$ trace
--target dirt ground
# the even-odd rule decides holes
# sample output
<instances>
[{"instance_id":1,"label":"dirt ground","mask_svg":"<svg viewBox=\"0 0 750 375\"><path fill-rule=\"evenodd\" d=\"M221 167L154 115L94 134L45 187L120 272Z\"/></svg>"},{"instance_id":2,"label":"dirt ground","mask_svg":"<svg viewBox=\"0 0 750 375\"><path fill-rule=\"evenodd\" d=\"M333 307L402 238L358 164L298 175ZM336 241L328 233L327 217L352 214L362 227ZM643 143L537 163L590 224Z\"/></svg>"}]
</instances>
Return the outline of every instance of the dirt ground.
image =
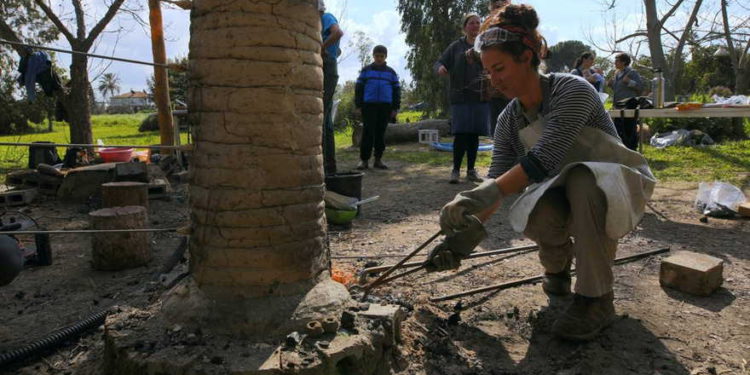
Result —
<instances>
[{"instance_id":1,"label":"dirt ground","mask_svg":"<svg viewBox=\"0 0 750 375\"><path fill-rule=\"evenodd\" d=\"M393 297L411 310L402 327L404 341L398 349L403 374L750 374L750 219L710 219L704 224L692 207L698 184L672 183L658 185L652 204L637 230L619 241L618 257L668 247L673 251L688 250L713 255L724 260L724 285L710 297L694 297L659 286L658 277L661 255L615 267L615 306L622 318L592 342L580 344L559 340L550 335L551 324L570 299L548 300L538 283L439 303L429 303L428 298L540 274L542 270L535 251L466 261L459 271L431 274L417 273L376 290L375 295ZM7 352L113 305L148 306L167 289L158 277L160 268L179 244L180 236L172 233L152 234L154 259L149 266L121 272L101 272L90 269L90 238L84 234L52 236L54 265L27 269L10 285L0 288L0 297L5 302L0 309L0 353ZM472 187L471 183L447 184L448 166L440 168L391 161L388 171L368 171L363 182L363 197L381 195L379 200L365 206L351 228L332 227L329 234L334 268L354 272L372 264L391 264L436 232L438 209L458 192ZM100 328L46 356L0 369L1 374L98 374L103 348ZM35 203L28 213L50 229L87 229L89 205L63 205L51 199ZM185 223L188 217L184 186L167 200L152 200L149 212L152 227L177 227ZM507 203L488 225L489 238L479 247L480 251L532 244L502 222L507 218ZM461 300L460 322L449 318ZM344 162L340 169L353 168L353 163Z\"/></svg>"}]
</instances>

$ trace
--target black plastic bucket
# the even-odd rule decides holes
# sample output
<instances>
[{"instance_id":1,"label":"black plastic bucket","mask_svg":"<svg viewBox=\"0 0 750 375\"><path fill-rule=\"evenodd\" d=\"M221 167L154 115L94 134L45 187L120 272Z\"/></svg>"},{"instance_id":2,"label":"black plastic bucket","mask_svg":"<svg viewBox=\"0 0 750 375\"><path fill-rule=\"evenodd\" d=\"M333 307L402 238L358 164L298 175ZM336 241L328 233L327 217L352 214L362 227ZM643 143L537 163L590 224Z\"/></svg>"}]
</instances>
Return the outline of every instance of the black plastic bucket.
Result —
<instances>
[{"instance_id":1,"label":"black plastic bucket","mask_svg":"<svg viewBox=\"0 0 750 375\"><path fill-rule=\"evenodd\" d=\"M361 200L362 196L362 179L365 173L359 172L344 172L325 176L326 189L345 196L354 197Z\"/></svg>"}]
</instances>

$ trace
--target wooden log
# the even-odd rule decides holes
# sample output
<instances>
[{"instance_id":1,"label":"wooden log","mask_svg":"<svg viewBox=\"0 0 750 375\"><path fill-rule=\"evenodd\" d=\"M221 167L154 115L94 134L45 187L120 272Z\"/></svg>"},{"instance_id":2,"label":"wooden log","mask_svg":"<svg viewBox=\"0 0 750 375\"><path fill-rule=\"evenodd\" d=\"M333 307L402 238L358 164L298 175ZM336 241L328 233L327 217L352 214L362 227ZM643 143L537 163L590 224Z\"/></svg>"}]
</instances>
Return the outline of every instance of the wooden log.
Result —
<instances>
[{"instance_id":1,"label":"wooden log","mask_svg":"<svg viewBox=\"0 0 750 375\"><path fill-rule=\"evenodd\" d=\"M128 181L116 182L105 183L101 185L102 193L102 204L104 208L114 207L135 206L143 206L148 210L148 183Z\"/></svg>"},{"instance_id":2,"label":"wooden log","mask_svg":"<svg viewBox=\"0 0 750 375\"><path fill-rule=\"evenodd\" d=\"M149 233L143 232L133 232L129 233L92 233L92 265L94 269L114 271L146 265L151 259L151 253L149 245ZM111 229L141 229L146 227L147 219L146 207L141 206L127 206L102 209L88 213L94 230Z\"/></svg>"},{"instance_id":3,"label":"wooden log","mask_svg":"<svg viewBox=\"0 0 750 375\"><path fill-rule=\"evenodd\" d=\"M450 124L449 120L426 120L411 123L397 124L389 124L386 131L385 138L386 145L390 144L418 142L418 131L426 129L434 129L438 130L441 137L450 135ZM355 147L359 147L361 140L362 128L362 124L355 124L352 136L352 142Z\"/></svg>"}]
</instances>

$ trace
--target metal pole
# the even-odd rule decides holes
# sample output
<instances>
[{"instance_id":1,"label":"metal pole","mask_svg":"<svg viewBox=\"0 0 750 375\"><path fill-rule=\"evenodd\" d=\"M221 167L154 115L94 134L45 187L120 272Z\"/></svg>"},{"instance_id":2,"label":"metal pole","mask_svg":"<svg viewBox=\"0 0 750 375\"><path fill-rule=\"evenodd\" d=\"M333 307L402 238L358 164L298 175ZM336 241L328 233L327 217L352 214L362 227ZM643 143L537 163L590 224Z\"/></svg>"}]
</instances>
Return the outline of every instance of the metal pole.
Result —
<instances>
[{"instance_id":1,"label":"metal pole","mask_svg":"<svg viewBox=\"0 0 750 375\"><path fill-rule=\"evenodd\" d=\"M155 63L160 64L160 66L154 66L154 98L158 112L159 126L162 145L174 145L174 126L170 106L169 88L167 71L164 67L167 61L163 32L163 26L161 9L159 0L149 0L149 18L151 29L151 38L153 59Z\"/></svg>"},{"instance_id":2,"label":"metal pole","mask_svg":"<svg viewBox=\"0 0 750 375\"><path fill-rule=\"evenodd\" d=\"M489 286L449 295L431 298L428 300L431 302L439 302L476 294L484 292L507 289L513 287L525 284L533 283L543 279L544 275L538 275L531 277ZM623 264L654 255L656 255L670 251L670 247L656 250L615 259L614 264ZM571 270L571 274L575 275L575 270Z\"/></svg>"},{"instance_id":3,"label":"metal pole","mask_svg":"<svg viewBox=\"0 0 750 375\"><path fill-rule=\"evenodd\" d=\"M463 259L472 259L514 252L528 250L537 249L539 245L528 245L526 246L514 247L495 250L483 252L478 252L470 255ZM367 268L362 271L363 274L367 274L384 271L394 266L392 265L382 265L384 266L379 266ZM411 267L421 266L424 262L411 262L400 265L402 268ZM335 259L337 258L331 257Z\"/></svg>"},{"instance_id":4,"label":"metal pole","mask_svg":"<svg viewBox=\"0 0 750 375\"><path fill-rule=\"evenodd\" d=\"M0 231L0 235L15 235L38 234L80 234L103 233L124 233L147 232L176 232L182 229L180 228L139 228L134 229L119 229L85 230L45 230L23 231Z\"/></svg>"},{"instance_id":5,"label":"metal pole","mask_svg":"<svg viewBox=\"0 0 750 375\"><path fill-rule=\"evenodd\" d=\"M158 149L180 149L184 151L189 151L192 145L183 145L185 146L177 145L110 145L88 144L79 144L57 143L40 143L18 142L0 142L0 146L29 146L52 147L74 147L107 148L135 148Z\"/></svg>"}]
</instances>

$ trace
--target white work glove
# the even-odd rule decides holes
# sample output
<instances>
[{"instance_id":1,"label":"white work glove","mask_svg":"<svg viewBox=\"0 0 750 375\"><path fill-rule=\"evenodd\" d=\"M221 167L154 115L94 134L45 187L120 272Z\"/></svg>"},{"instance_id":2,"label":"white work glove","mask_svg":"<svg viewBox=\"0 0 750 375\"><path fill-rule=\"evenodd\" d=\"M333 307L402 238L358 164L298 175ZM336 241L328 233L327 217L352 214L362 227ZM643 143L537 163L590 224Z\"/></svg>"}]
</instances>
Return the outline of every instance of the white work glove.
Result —
<instances>
[{"instance_id":1,"label":"white work glove","mask_svg":"<svg viewBox=\"0 0 750 375\"><path fill-rule=\"evenodd\" d=\"M443 207L440 212L440 225L443 233L448 234L460 231L470 227L473 219L469 216L483 211L493 206L496 202L502 198L502 194L497 184L493 178L485 181L474 189L462 192L456 195L454 199Z\"/></svg>"}]
</instances>

